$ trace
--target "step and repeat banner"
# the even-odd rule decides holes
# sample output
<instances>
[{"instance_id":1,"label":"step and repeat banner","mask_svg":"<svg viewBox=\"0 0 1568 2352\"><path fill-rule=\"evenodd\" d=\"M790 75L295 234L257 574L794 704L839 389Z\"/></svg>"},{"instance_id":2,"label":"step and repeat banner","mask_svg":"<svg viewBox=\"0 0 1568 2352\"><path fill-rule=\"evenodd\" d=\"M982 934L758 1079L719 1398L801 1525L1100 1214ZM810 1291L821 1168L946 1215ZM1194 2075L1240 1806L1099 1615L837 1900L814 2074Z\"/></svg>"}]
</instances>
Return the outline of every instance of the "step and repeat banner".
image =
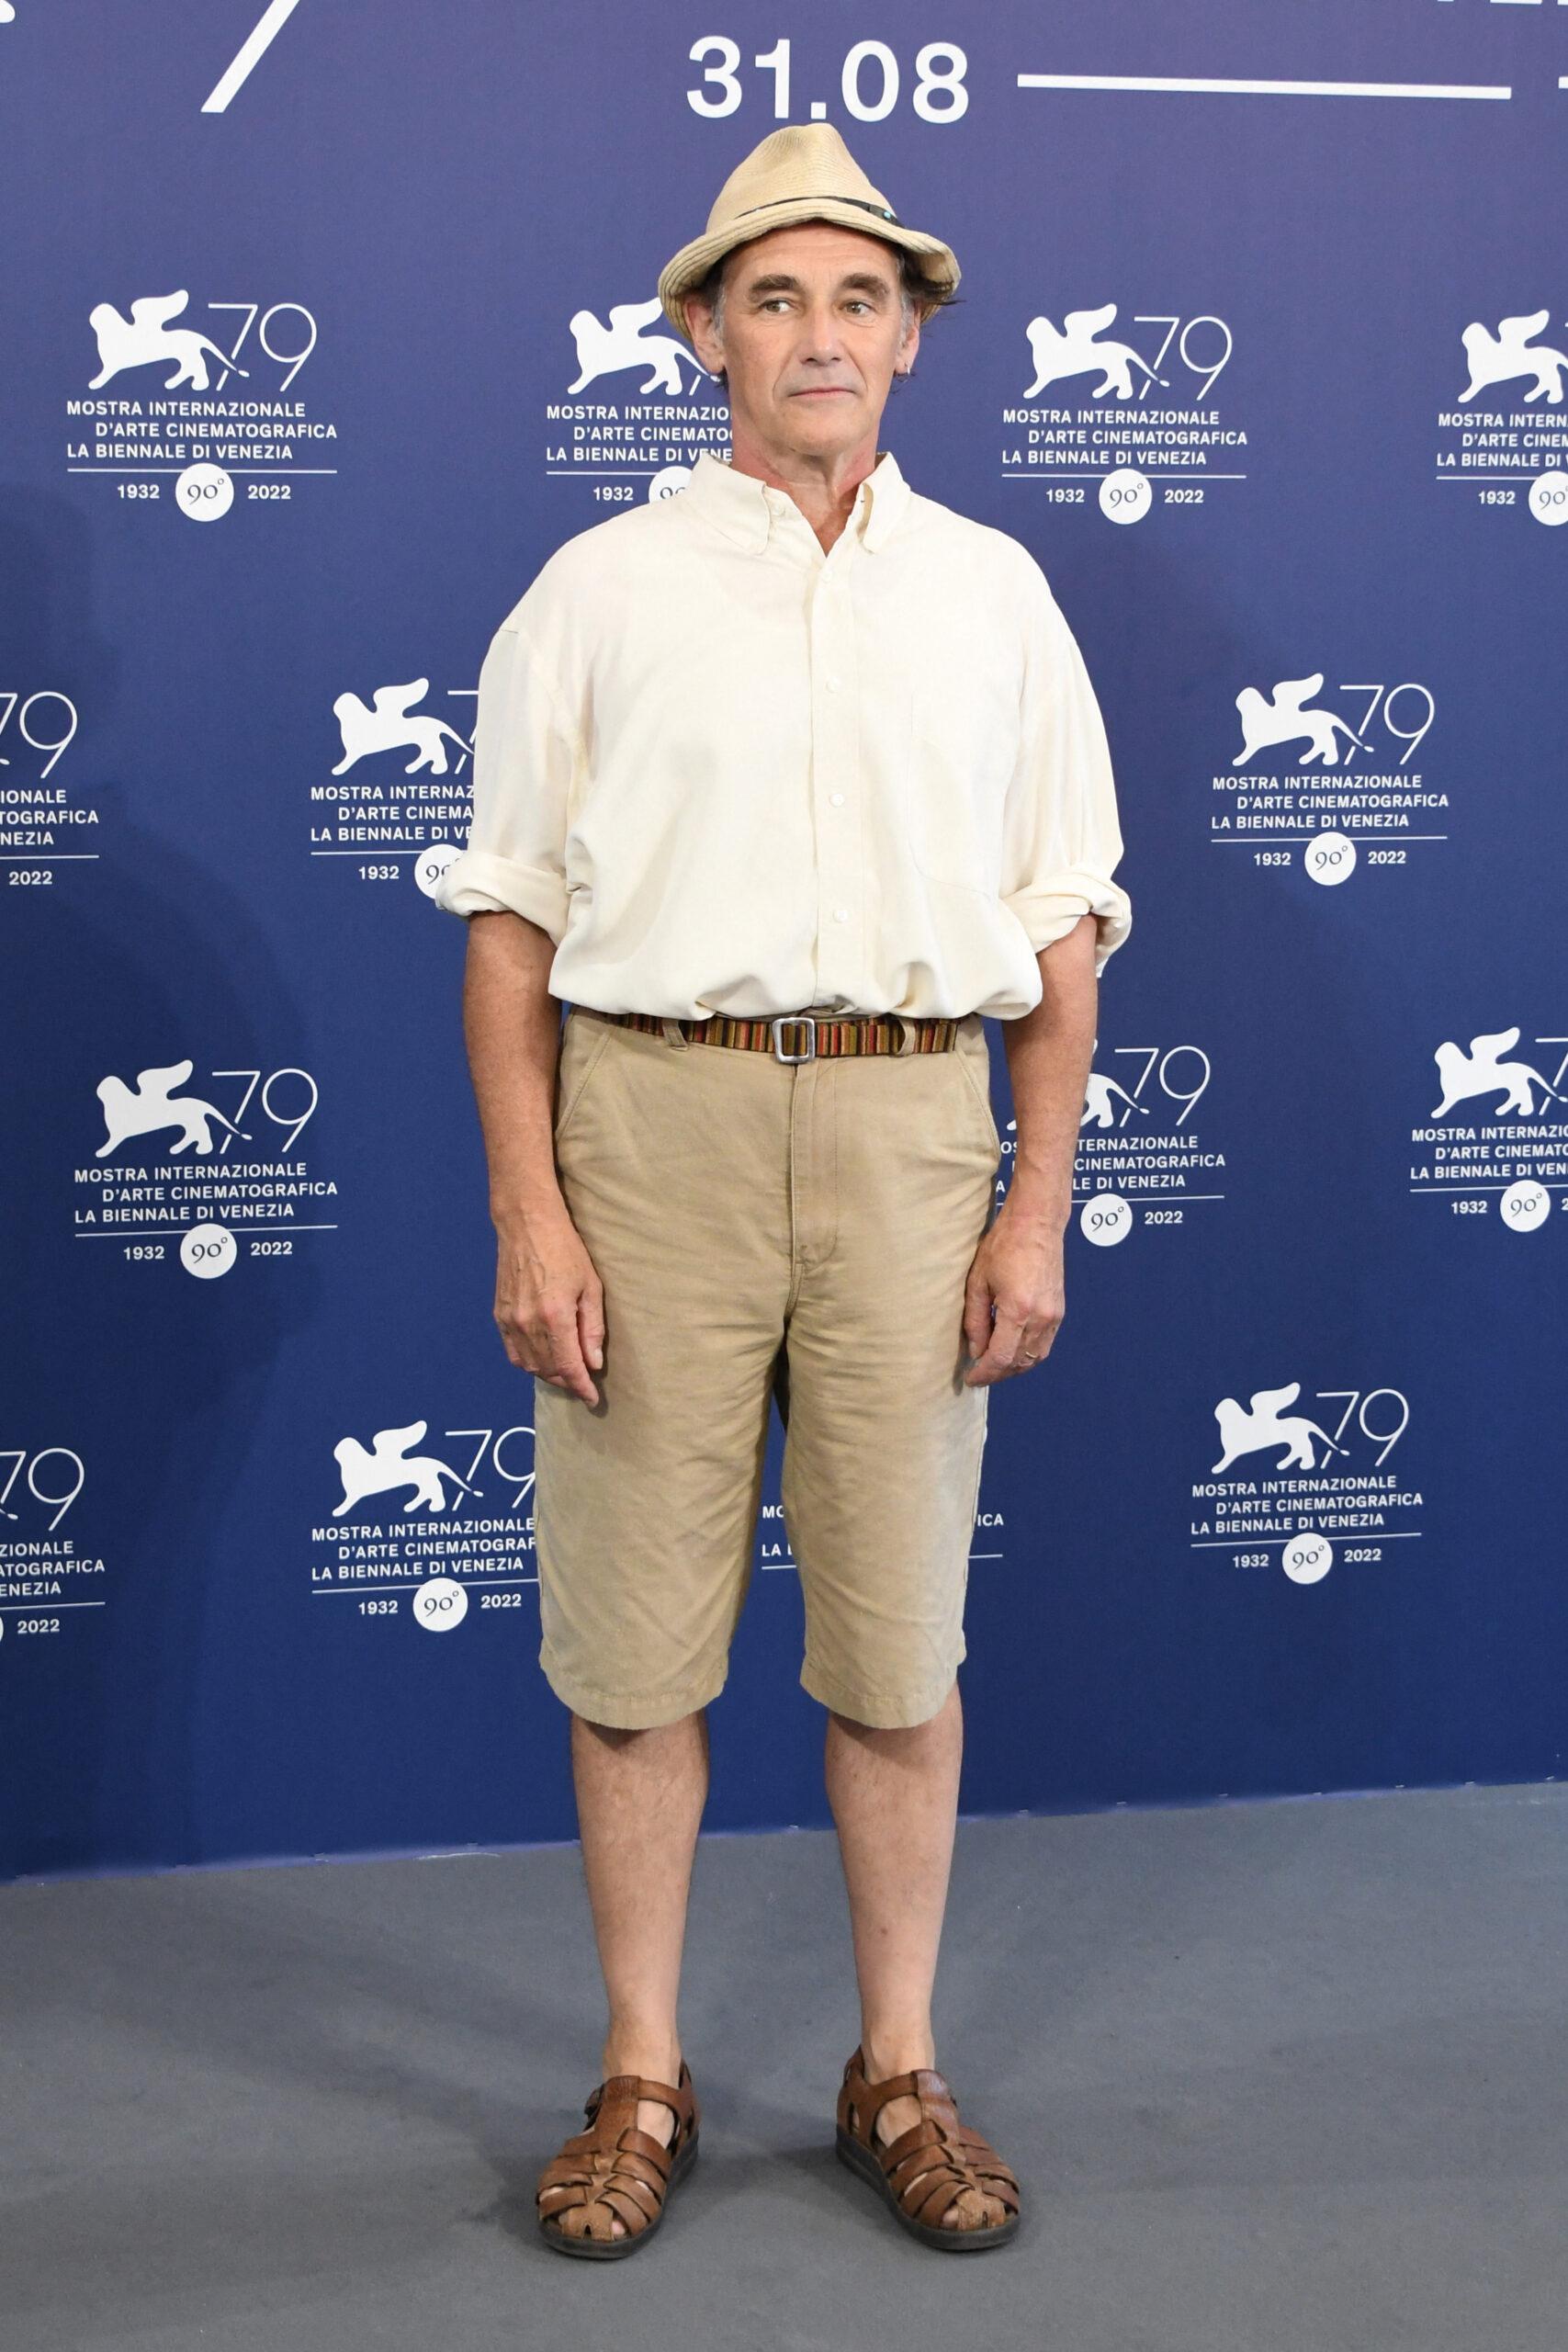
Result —
<instances>
[{"instance_id":1,"label":"step and repeat banner","mask_svg":"<svg viewBox=\"0 0 1568 2352\"><path fill-rule=\"evenodd\" d=\"M995 1392L969 1578L964 1809L985 1813L1552 1775L1568 1720L1561 1465L1568 1178L1563 692L1568 550L1568 6L1561 0L1088 0L681 9L499 0L147 0L138 10L0 0L0 136L7 188L0 300L0 874L4 917L6 1349L0 1421L0 1869L13 1875L557 1839L574 1835L566 1715L538 1672L530 1377L509 1365L491 1319L495 1252L459 1012L465 929L432 899L468 826L477 673L490 637L551 550L728 446L724 391L660 319L654 280L739 159L780 121L832 120L901 215L953 243L964 283L888 405L882 437L917 490L1017 537L1043 565L1097 684L1116 765L1134 932L1105 970L1067 1247L1067 1317L1047 1363ZM773 1425L750 1596L714 1725L712 1827L822 1823L821 1710L798 1689L802 1628ZM1013 1149L1002 1024L989 1023L999 1125Z\"/></svg>"}]
</instances>

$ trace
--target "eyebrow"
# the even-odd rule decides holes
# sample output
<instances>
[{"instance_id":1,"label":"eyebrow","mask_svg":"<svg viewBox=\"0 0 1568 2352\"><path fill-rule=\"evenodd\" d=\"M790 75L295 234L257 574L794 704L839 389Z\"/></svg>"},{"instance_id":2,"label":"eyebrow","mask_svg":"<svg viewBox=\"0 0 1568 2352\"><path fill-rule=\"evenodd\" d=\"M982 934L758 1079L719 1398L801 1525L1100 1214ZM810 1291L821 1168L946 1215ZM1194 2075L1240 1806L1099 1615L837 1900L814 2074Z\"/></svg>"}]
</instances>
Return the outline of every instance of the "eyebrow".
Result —
<instances>
[{"instance_id":1,"label":"eyebrow","mask_svg":"<svg viewBox=\"0 0 1568 2352\"><path fill-rule=\"evenodd\" d=\"M782 291L796 292L804 290L800 280L793 275L780 272L772 272L746 281L741 291L748 297ZM863 269L847 275L839 281L840 291L850 288L878 293L891 293L892 280L874 269Z\"/></svg>"}]
</instances>

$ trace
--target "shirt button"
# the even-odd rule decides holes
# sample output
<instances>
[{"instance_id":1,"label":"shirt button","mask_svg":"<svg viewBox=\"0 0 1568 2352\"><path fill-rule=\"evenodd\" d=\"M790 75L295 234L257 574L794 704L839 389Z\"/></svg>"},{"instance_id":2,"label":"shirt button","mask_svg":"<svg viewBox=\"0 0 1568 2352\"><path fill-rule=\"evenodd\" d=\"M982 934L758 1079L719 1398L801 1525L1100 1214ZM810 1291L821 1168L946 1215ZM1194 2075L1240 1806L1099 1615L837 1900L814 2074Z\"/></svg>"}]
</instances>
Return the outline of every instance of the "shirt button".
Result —
<instances>
[{"instance_id":1,"label":"shirt button","mask_svg":"<svg viewBox=\"0 0 1568 2352\"><path fill-rule=\"evenodd\" d=\"M834 791L829 796L831 805L838 806L843 803L845 796L841 791Z\"/></svg>"},{"instance_id":2,"label":"shirt button","mask_svg":"<svg viewBox=\"0 0 1568 2352\"><path fill-rule=\"evenodd\" d=\"M834 909L834 920L840 922L848 921L850 910L846 908Z\"/></svg>"},{"instance_id":3,"label":"shirt button","mask_svg":"<svg viewBox=\"0 0 1568 2352\"><path fill-rule=\"evenodd\" d=\"M840 678L836 674L829 674L825 681L828 691L836 693L840 690L841 684Z\"/></svg>"}]
</instances>

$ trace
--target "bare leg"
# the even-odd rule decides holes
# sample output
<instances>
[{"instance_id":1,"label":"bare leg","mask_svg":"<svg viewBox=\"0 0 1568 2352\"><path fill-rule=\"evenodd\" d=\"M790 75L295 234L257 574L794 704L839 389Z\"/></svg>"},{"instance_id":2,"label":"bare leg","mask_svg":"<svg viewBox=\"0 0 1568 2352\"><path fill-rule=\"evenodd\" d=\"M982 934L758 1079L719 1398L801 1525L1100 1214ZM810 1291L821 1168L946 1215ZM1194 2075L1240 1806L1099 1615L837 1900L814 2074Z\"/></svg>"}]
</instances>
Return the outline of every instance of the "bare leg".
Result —
<instances>
[{"instance_id":1,"label":"bare leg","mask_svg":"<svg viewBox=\"0 0 1568 2352\"><path fill-rule=\"evenodd\" d=\"M846 1880L862 2014L862 2044L868 2082L936 2064L931 2013L932 1994L950 1875L963 1746L962 1707L956 1682L940 1712L921 1725L892 1730L866 1726L829 1712L824 1772ZM982 2226L1002 2222L1007 2213L998 2199L965 2189L942 2216L945 2226ZM888 2143L919 2120L919 2105L911 2096L887 2101L876 2120L875 2137Z\"/></svg>"},{"instance_id":2,"label":"bare leg","mask_svg":"<svg viewBox=\"0 0 1568 2352\"><path fill-rule=\"evenodd\" d=\"M709 1746L705 1712L700 1710L671 1724L630 1732L571 1717L571 1756L584 1870L608 2006L608 2026L602 2056L603 2075L639 2073L674 2085L682 2060L677 2010L689 1894L696 1840L708 1790ZM642 2100L637 2107L637 2126L667 2146L676 2120L668 2104ZM618 2216L612 2233L626 2234Z\"/></svg>"}]
</instances>

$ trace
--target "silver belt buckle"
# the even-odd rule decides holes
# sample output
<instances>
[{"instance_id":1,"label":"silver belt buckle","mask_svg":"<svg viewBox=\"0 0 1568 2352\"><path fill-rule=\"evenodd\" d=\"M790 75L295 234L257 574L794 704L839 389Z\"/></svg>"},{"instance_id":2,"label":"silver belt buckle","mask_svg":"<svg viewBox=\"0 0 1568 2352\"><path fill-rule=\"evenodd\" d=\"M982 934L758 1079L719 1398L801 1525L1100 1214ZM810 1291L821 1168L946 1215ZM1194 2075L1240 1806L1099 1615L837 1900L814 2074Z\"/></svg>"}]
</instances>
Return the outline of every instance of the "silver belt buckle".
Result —
<instances>
[{"instance_id":1,"label":"silver belt buckle","mask_svg":"<svg viewBox=\"0 0 1568 2352\"><path fill-rule=\"evenodd\" d=\"M816 1018L807 1014L799 1016L776 1016L770 1022L774 1057L783 1063L797 1063L816 1057ZM780 1035L781 1027L786 1023L793 1026L807 1028L809 1035L808 1047L805 1053L787 1053L783 1049Z\"/></svg>"}]
</instances>

